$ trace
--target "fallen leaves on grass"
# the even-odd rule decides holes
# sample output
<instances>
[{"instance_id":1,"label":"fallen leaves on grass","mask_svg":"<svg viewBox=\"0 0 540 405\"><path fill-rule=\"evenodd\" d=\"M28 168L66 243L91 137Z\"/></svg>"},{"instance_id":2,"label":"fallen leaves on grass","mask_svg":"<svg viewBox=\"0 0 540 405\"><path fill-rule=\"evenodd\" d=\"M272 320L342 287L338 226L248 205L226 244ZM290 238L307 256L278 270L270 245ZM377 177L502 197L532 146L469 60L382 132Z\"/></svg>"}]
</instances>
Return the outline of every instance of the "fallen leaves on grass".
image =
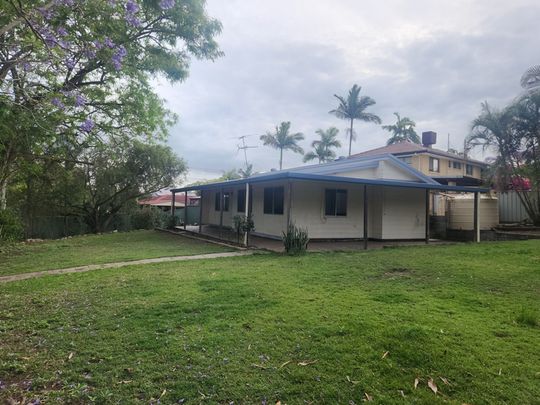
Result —
<instances>
[{"instance_id":1,"label":"fallen leaves on grass","mask_svg":"<svg viewBox=\"0 0 540 405\"><path fill-rule=\"evenodd\" d=\"M369 401L367 402L373 401L373 397L369 395L369 394L365 392L364 394L365 398L365 401Z\"/></svg>"},{"instance_id":2,"label":"fallen leaves on grass","mask_svg":"<svg viewBox=\"0 0 540 405\"><path fill-rule=\"evenodd\" d=\"M416 389L418 385L420 380L418 379L420 378L415 378L414 383L414 388Z\"/></svg>"},{"instance_id":3,"label":"fallen leaves on grass","mask_svg":"<svg viewBox=\"0 0 540 405\"><path fill-rule=\"evenodd\" d=\"M290 361L287 361L281 364L279 368L280 369L284 367L292 362L292 360L288 360Z\"/></svg>"},{"instance_id":4,"label":"fallen leaves on grass","mask_svg":"<svg viewBox=\"0 0 540 405\"><path fill-rule=\"evenodd\" d=\"M296 363L300 366L306 366L317 363L318 360L306 360Z\"/></svg>"},{"instance_id":5,"label":"fallen leaves on grass","mask_svg":"<svg viewBox=\"0 0 540 405\"><path fill-rule=\"evenodd\" d=\"M261 365L253 363L252 362L252 366L258 368L266 370L268 369L268 367Z\"/></svg>"},{"instance_id":6,"label":"fallen leaves on grass","mask_svg":"<svg viewBox=\"0 0 540 405\"><path fill-rule=\"evenodd\" d=\"M447 378L443 377L439 376L441 377L439 377L442 382L446 385L451 385Z\"/></svg>"},{"instance_id":7,"label":"fallen leaves on grass","mask_svg":"<svg viewBox=\"0 0 540 405\"><path fill-rule=\"evenodd\" d=\"M431 377L428 381L428 386L436 395L438 391L438 388L436 384Z\"/></svg>"},{"instance_id":8,"label":"fallen leaves on grass","mask_svg":"<svg viewBox=\"0 0 540 405\"><path fill-rule=\"evenodd\" d=\"M352 384L355 385L359 383L361 381L357 381L351 380L349 376L346 376L346 380Z\"/></svg>"},{"instance_id":9,"label":"fallen leaves on grass","mask_svg":"<svg viewBox=\"0 0 540 405\"><path fill-rule=\"evenodd\" d=\"M68 360L71 360L73 358L74 354L73 352L70 352L68 356Z\"/></svg>"},{"instance_id":10,"label":"fallen leaves on grass","mask_svg":"<svg viewBox=\"0 0 540 405\"><path fill-rule=\"evenodd\" d=\"M383 353L382 358L382 359L386 358L389 353L389 351L387 351Z\"/></svg>"}]
</instances>

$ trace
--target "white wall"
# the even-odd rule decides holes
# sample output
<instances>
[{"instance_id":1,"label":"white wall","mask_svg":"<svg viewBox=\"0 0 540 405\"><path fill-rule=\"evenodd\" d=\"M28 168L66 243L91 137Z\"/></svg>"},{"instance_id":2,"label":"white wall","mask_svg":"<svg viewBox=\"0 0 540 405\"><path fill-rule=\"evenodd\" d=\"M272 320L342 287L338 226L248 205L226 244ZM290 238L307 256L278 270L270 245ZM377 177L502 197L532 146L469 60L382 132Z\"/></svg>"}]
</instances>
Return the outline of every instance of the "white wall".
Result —
<instances>
[{"instance_id":1,"label":"white wall","mask_svg":"<svg viewBox=\"0 0 540 405\"><path fill-rule=\"evenodd\" d=\"M310 238L363 238L363 185L331 183L323 183L312 181L292 181L291 219L296 225L307 228ZM374 186L368 186L368 237L376 239L422 239L425 235L425 190ZM289 201L288 183L284 181L254 184L251 191L253 220L255 225L255 235L280 237L287 224L287 213ZM324 195L327 188L347 189L347 217L325 217L324 212ZM264 187L284 186L284 215L271 215L263 213L264 197ZM214 191L203 191L203 223L219 225L219 211L214 211ZM223 189L232 192L229 212L224 212L223 225L231 226L233 217L238 214L236 208L238 188Z\"/></svg>"},{"instance_id":2,"label":"white wall","mask_svg":"<svg viewBox=\"0 0 540 405\"><path fill-rule=\"evenodd\" d=\"M355 185L347 185L335 183L303 182L293 182L293 199L291 216L296 225L303 227L308 229L308 233L311 238L359 238L363 237L363 186ZM341 217L330 216L326 218L324 210L325 199L325 188L342 189L347 189L347 216Z\"/></svg>"},{"instance_id":3,"label":"white wall","mask_svg":"<svg viewBox=\"0 0 540 405\"><path fill-rule=\"evenodd\" d=\"M416 189L392 187L384 187L383 190L384 195L382 209L382 239L421 239L425 237L425 190L421 189Z\"/></svg>"}]
</instances>

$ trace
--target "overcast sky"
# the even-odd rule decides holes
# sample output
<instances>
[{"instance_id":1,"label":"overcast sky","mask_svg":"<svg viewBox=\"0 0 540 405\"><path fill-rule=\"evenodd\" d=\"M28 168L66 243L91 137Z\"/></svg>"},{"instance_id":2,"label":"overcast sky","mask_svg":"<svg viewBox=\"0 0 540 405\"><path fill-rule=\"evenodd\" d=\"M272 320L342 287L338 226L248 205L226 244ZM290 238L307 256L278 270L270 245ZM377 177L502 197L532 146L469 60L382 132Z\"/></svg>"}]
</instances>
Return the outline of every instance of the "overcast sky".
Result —
<instances>
[{"instance_id":1,"label":"overcast sky","mask_svg":"<svg viewBox=\"0 0 540 405\"><path fill-rule=\"evenodd\" d=\"M519 78L527 68L540 62L539 41L540 35L540 2L536 0L387 0L383 1L361 0L209 0L208 13L222 22L224 31L218 39L225 56L216 61L193 61L189 78L183 83L172 86L162 81L156 84L159 94L167 100L168 107L181 117L171 132L169 143L178 154L186 159L190 168L189 181L219 176L223 171L244 166L243 154L237 152L238 136L266 133L282 121L292 121L292 131L304 133L306 139L302 145L306 150L316 137L315 129L333 126L339 128L343 146L338 155L346 155L345 123L327 113L336 106L335 93L345 95L355 82L363 88L361 94L371 96L378 103L370 110L381 117L384 124L393 123L395 111L416 121L418 133L432 129L438 133L437 147L446 150L448 133L452 148L461 149L473 118L478 114L481 102L485 100L501 107L520 93ZM353 145L353 153L384 145L389 133L374 124L356 123L358 138ZM262 146L258 136L247 137L248 145L259 147L247 151L256 171L265 171L278 166L278 151ZM288 151L284 156L284 168L302 164L301 156ZM482 159L482 153L476 152L475 157Z\"/></svg>"}]
</instances>

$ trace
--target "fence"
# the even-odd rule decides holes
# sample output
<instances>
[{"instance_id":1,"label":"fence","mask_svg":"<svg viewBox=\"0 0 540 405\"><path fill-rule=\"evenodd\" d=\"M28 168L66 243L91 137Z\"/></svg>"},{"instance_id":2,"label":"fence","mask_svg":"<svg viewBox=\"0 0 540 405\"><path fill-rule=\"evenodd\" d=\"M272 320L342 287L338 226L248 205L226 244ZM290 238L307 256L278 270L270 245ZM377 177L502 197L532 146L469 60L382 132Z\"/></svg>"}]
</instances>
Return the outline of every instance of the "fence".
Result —
<instances>
[{"instance_id":1,"label":"fence","mask_svg":"<svg viewBox=\"0 0 540 405\"><path fill-rule=\"evenodd\" d=\"M198 225L200 220L199 215L199 206L188 206L187 209L187 225ZM178 223L183 224L184 222L184 209L186 208L181 207L183 208L176 208L175 211L175 215L178 219Z\"/></svg>"},{"instance_id":2,"label":"fence","mask_svg":"<svg viewBox=\"0 0 540 405\"><path fill-rule=\"evenodd\" d=\"M40 217L32 217L25 227L26 238L55 239L70 236L80 235L88 233L90 230L81 217L69 216L44 216ZM127 231L132 229L131 222L131 218L129 214L117 214L110 223L108 227L105 231L108 232L115 230L122 231Z\"/></svg>"},{"instance_id":3,"label":"fence","mask_svg":"<svg viewBox=\"0 0 540 405\"><path fill-rule=\"evenodd\" d=\"M499 205L499 219L501 223L509 223L522 222L526 221L529 222L530 218L527 213L519 197L515 191L505 192L499 193L498 197Z\"/></svg>"}]
</instances>

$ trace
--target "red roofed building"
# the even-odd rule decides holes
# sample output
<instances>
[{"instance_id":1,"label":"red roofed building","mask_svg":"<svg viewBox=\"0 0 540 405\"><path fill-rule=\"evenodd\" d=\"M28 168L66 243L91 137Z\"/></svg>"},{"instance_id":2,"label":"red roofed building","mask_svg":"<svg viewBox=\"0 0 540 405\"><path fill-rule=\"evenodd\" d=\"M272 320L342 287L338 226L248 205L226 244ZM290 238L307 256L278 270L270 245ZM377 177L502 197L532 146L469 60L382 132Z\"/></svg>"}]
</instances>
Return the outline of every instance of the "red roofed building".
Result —
<instances>
[{"instance_id":1,"label":"red roofed building","mask_svg":"<svg viewBox=\"0 0 540 405\"><path fill-rule=\"evenodd\" d=\"M151 197L139 200L138 204L142 206L149 206L158 207L165 211L169 211L171 207L172 198L172 194L168 191L167 194L158 194ZM188 202L187 206L199 206L200 197L195 194L189 194L189 192L187 196ZM185 200L185 193L177 193L175 199L175 208L183 208Z\"/></svg>"}]
</instances>

